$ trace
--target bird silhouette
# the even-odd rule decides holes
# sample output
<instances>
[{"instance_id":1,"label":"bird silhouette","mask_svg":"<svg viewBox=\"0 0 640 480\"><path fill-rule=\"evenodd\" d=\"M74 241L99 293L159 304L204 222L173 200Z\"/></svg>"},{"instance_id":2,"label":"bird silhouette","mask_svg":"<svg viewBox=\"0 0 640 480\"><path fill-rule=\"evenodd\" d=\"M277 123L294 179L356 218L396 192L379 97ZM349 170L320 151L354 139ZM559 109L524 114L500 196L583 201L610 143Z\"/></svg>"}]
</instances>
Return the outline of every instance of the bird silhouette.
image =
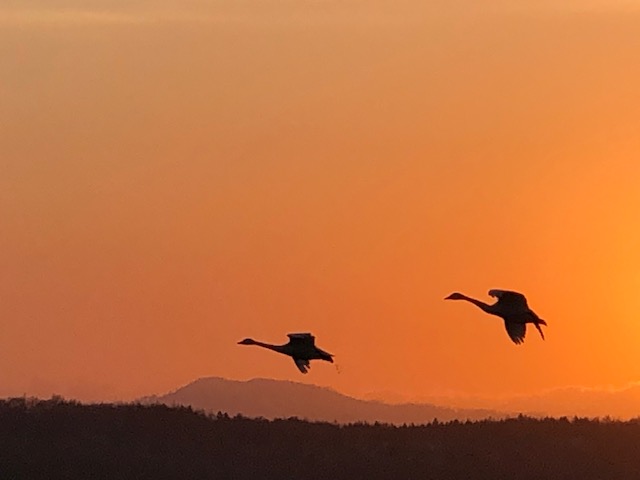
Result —
<instances>
[{"instance_id":1,"label":"bird silhouette","mask_svg":"<svg viewBox=\"0 0 640 480\"><path fill-rule=\"evenodd\" d=\"M445 298L445 300L465 300L475 305L485 312L503 318L507 333L512 341L517 344L523 344L526 332L526 324L529 323L533 324L540 334L543 340L545 337L540 325L547 325L547 323L531 310L524 295L517 292L497 289L493 289L488 291L488 295L497 298L497 301L491 305L485 303L457 292L452 294Z\"/></svg>"},{"instance_id":2,"label":"bird silhouette","mask_svg":"<svg viewBox=\"0 0 640 480\"><path fill-rule=\"evenodd\" d=\"M237 343L243 345L255 345L275 351L293 358L295 365L305 375L310 368L310 360L324 360L333 363L333 355L326 352L315 346L315 337L309 333L292 333L287 335L289 338L289 342L283 345L273 345L257 341L247 338Z\"/></svg>"}]
</instances>

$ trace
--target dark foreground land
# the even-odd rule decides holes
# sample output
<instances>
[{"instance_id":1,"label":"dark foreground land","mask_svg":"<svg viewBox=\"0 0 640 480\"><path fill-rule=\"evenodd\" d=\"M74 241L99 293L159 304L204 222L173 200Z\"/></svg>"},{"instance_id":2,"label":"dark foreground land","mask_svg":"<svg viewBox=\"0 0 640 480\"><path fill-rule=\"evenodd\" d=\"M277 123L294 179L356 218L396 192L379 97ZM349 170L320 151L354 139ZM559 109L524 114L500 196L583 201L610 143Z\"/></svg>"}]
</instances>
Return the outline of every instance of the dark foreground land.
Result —
<instances>
[{"instance_id":1,"label":"dark foreground land","mask_svg":"<svg viewBox=\"0 0 640 480\"><path fill-rule=\"evenodd\" d=\"M346 426L324 423L310 423L294 419L269 421L219 415L211 416L185 408L171 408L160 405L83 405L58 399L39 401L22 398L0 401L0 479L8 479L253 479L439 479L640 479L640 420L622 422L579 419L535 419L523 417L508 420L467 423L434 423L422 426L350 425Z\"/></svg>"}]
</instances>

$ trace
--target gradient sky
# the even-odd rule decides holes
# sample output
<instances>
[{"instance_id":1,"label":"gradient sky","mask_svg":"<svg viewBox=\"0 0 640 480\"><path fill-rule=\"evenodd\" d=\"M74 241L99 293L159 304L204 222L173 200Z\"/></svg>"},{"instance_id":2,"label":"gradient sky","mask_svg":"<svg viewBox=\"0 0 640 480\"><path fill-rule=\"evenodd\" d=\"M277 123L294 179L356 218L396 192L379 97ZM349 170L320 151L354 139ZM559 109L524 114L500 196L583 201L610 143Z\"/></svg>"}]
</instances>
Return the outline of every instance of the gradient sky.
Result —
<instances>
[{"instance_id":1,"label":"gradient sky","mask_svg":"<svg viewBox=\"0 0 640 480\"><path fill-rule=\"evenodd\" d=\"M640 2L556 1L394 1L192 0L188 2L21 0L0 6L0 395L61 395L83 399L124 399L164 392L202 376L281 378L329 386L347 394L401 396L523 394L569 386L624 386L640 378ZM511 344L500 322L467 304L442 301L455 290L485 300L491 287L525 291L534 310L549 323L545 342L531 328L524 346ZM289 358L235 343L246 336L278 344L292 331L313 331L320 347L335 354L339 368L316 362L308 376L300 375Z\"/></svg>"}]
</instances>

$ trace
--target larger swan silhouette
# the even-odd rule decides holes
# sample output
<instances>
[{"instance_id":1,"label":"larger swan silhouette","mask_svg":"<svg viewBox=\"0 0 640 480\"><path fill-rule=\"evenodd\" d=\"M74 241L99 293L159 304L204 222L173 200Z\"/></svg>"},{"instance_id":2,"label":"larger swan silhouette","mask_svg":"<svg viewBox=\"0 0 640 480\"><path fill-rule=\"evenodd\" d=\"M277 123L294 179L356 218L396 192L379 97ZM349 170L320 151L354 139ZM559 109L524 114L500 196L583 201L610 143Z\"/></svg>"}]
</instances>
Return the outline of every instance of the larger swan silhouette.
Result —
<instances>
[{"instance_id":1,"label":"larger swan silhouette","mask_svg":"<svg viewBox=\"0 0 640 480\"><path fill-rule=\"evenodd\" d=\"M295 364L302 374L306 374L310 366L310 360L319 359L333 363L333 355L326 352L315 346L315 337L310 333L292 333L287 335L289 338L289 343L282 345L273 345L257 341L247 338L237 343L243 345L255 345L275 351L292 357Z\"/></svg>"},{"instance_id":2,"label":"larger swan silhouette","mask_svg":"<svg viewBox=\"0 0 640 480\"><path fill-rule=\"evenodd\" d=\"M493 289L488 291L488 295L497 298L496 303L490 305L457 292L452 294L445 298L445 300L465 300L475 305L485 312L503 318L506 330L510 338L514 343L519 344L524 342L526 331L526 324L531 323L535 326L544 341L544 334L540 326L548 324L528 307L527 301L524 295L517 292L497 289Z\"/></svg>"}]
</instances>

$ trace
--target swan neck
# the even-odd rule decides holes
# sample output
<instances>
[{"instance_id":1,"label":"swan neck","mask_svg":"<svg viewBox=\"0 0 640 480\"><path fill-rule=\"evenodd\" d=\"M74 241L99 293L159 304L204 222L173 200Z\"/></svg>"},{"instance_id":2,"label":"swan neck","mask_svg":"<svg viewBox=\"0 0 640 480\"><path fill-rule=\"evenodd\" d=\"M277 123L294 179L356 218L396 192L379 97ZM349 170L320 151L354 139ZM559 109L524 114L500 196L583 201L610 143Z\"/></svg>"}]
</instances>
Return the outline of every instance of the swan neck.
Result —
<instances>
[{"instance_id":1,"label":"swan neck","mask_svg":"<svg viewBox=\"0 0 640 480\"><path fill-rule=\"evenodd\" d=\"M473 304L482 310L487 313L494 314L495 314L495 312L492 307L492 306L485 303L479 300L466 296L464 296L464 300L465 300Z\"/></svg>"},{"instance_id":2,"label":"swan neck","mask_svg":"<svg viewBox=\"0 0 640 480\"><path fill-rule=\"evenodd\" d=\"M262 342L256 341L254 341L254 345L264 348L272 350L280 353L284 353L283 350L283 346L281 345L274 345Z\"/></svg>"}]
</instances>

